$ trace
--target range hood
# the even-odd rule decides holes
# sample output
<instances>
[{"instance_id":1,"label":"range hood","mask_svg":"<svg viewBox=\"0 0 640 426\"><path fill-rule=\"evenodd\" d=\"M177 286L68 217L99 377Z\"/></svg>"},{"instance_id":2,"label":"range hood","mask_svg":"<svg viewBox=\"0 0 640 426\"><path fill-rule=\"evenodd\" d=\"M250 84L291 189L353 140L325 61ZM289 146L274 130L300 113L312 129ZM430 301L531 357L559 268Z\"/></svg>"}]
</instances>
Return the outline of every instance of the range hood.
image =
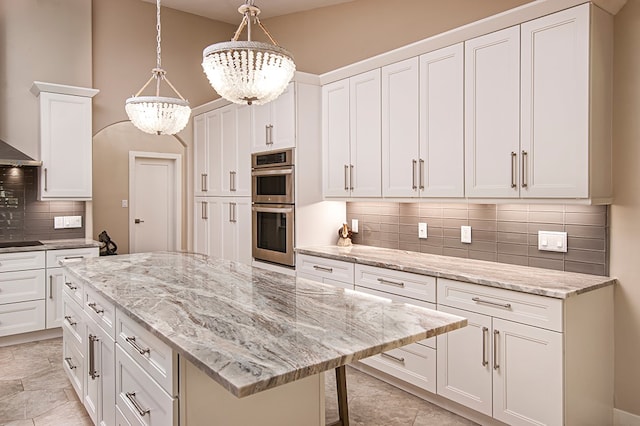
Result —
<instances>
[{"instance_id":1,"label":"range hood","mask_svg":"<svg viewBox=\"0 0 640 426\"><path fill-rule=\"evenodd\" d=\"M37 167L42 165L42 161L35 160L2 140L0 140L0 166L22 167L23 166L35 166Z\"/></svg>"}]
</instances>

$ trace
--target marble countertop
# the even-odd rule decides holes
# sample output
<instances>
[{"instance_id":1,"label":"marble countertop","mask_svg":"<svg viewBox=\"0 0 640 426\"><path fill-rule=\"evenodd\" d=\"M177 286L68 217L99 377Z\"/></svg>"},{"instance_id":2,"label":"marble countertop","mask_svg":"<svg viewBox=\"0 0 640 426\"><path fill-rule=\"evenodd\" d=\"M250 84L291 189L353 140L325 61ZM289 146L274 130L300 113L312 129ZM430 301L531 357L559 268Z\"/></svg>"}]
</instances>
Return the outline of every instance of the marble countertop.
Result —
<instances>
[{"instance_id":1,"label":"marble countertop","mask_svg":"<svg viewBox=\"0 0 640 426\"><path fill-rule=\"evenodd\" d=\"M373 296L245 265L195 254L159 252L93 258L64 266L67 273L94 289L236 396L243 397L337 367L382 352L465 326L466 319L416 306L394 302Z\"/></svg>"},{"instance_id":2,"label":"marble countertop","mask_svg":"<svg viewBox=\"0 0 640 426\"><path fill-rule=\"evenodd\" d=\"M296 253L316 256L355 263L444 278L550 297L563 299L603 287L615 284L616 278L559 271L469 259L436 255L361 245L354 245L349 247L325 246L296 248Z\"/></svg>"},{"instance_id":3,"label":"marble countertop","mask_svg":"<svg viewBox=\"0 0 640 426\"><path fill-rule=\"evenodd\" d=\"M95 240L82 238L78 238L76 239L41 240L39 240L43 245L16 247L8 247L0 248L0 253L7 253L31 251L38 251L53 250L68 249L94 247L100 247L101 244Z\"/></svg>"}]
</instances>

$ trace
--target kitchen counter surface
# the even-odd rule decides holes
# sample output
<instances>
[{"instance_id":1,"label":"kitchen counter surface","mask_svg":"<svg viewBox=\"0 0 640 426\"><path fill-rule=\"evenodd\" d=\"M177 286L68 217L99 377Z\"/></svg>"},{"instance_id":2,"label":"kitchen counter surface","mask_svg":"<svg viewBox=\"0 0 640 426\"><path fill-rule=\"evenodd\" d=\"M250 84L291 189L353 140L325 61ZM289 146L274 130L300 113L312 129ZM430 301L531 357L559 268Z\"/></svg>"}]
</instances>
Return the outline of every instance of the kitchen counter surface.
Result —
<instances>
[{"instance_id":1,"label":"kitchen counter surface","mask_svg":"<svg viewBox=\"0 0 640 426\"><path fill-rule=\"evenodd\" d=\"M48 240L40 240L42 245L15 247L6 247L0 248L0 253L7 253L31 251L57 250L62 249L86 248L89 247L100 247L100 243L91 239L78 238L80 239L70 239Z\"/></svg>"},{"instance_id":2,"label":"kitchen counter surface","mask_svg":"<svg viewBox=\"0 0 640 426\"><path fill-rule=\"evenodd\" d=\"M466 319L420 307L399 303L250 266L194 254L161 252L93 258L64 266L67 273L94 289L237 397L246 396L328 370L397 347L460 328L466 325Z\"/></svg>"},{"instance_id":3,"label":"kitchen counter surface","mask_svg":"<svg viewBox=\"0 0 640 426\"><path fill-rule=\"evenodd\" d=\"M563 299L603 287L615 284L616 279L608 277L566 272L477 260L436 255L361 245L354 245L349 247L327 246L297 248L296 253L316 256L343 261L444 278L539 295Z\"/></svg>"}]
</instances>

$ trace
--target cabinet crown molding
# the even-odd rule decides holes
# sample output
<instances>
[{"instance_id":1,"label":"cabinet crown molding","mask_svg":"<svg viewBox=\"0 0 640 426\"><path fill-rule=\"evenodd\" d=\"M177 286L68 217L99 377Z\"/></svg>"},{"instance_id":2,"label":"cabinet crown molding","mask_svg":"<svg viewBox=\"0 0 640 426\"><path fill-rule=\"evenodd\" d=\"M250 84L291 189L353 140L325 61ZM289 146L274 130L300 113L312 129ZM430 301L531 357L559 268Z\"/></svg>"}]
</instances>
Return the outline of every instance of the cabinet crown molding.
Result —
<instances>
[{"instance_id":1,"label":"cabinet crown molding","mask_svg":"<svg viewBox=\"0 0 640 426\"><path fill-rule=\"evenodd\" d=\"M81 96L93 98L92 97L99 93L99 89L88 88L52 83L38 81L34 81L30 90L36 97L42 92Z\"/></svg>"}]
</instances>

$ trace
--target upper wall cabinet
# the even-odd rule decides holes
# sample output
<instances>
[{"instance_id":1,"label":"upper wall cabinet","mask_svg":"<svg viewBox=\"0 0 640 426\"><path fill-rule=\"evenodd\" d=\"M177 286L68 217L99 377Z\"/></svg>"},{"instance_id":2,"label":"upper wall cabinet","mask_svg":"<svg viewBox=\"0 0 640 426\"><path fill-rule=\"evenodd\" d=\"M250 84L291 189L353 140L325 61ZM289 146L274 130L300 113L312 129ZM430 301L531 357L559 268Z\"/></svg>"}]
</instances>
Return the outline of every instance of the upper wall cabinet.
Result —
<instances>
[{"instance_id":1,"label":"upper wall cabinet","mask_svg":"<svg viewBox=\"0 0 640 426\"><path fill-rule=\"evenodd\" d=\"M381 103L380 92L381 88L379 68L378 69L324 86L322 91L323 103L323 167L324 195L342 197L379 197L381 193L381 135L380 131Z\"/></svg>"},{"instance_id":2,"label":"upper wall cabinet","mask_svg":"<svg viewBox=\"0 0 640 426\"><path fill-rule=\"evenodd\" d=\"M43 163L40 172L39 196L43 200L90 200L92 196L92 99L99 91L94 89L38 82L34 82L31 91L40 99L40 158Z\"/></svg>"},{"instance_id":3,"label":"upper wall cabinet","mask_svg":"<svg viewBox=\"0 0 640 426\"><path fill-rule=\"evenodd\" d=\"M273 101L263 105L253 105L252 124L253 131L251 147L251 152L257 152L296 147L296 108L295 83L291 82L285 90L278 98Z\"/></svg>"}]
</instances>

